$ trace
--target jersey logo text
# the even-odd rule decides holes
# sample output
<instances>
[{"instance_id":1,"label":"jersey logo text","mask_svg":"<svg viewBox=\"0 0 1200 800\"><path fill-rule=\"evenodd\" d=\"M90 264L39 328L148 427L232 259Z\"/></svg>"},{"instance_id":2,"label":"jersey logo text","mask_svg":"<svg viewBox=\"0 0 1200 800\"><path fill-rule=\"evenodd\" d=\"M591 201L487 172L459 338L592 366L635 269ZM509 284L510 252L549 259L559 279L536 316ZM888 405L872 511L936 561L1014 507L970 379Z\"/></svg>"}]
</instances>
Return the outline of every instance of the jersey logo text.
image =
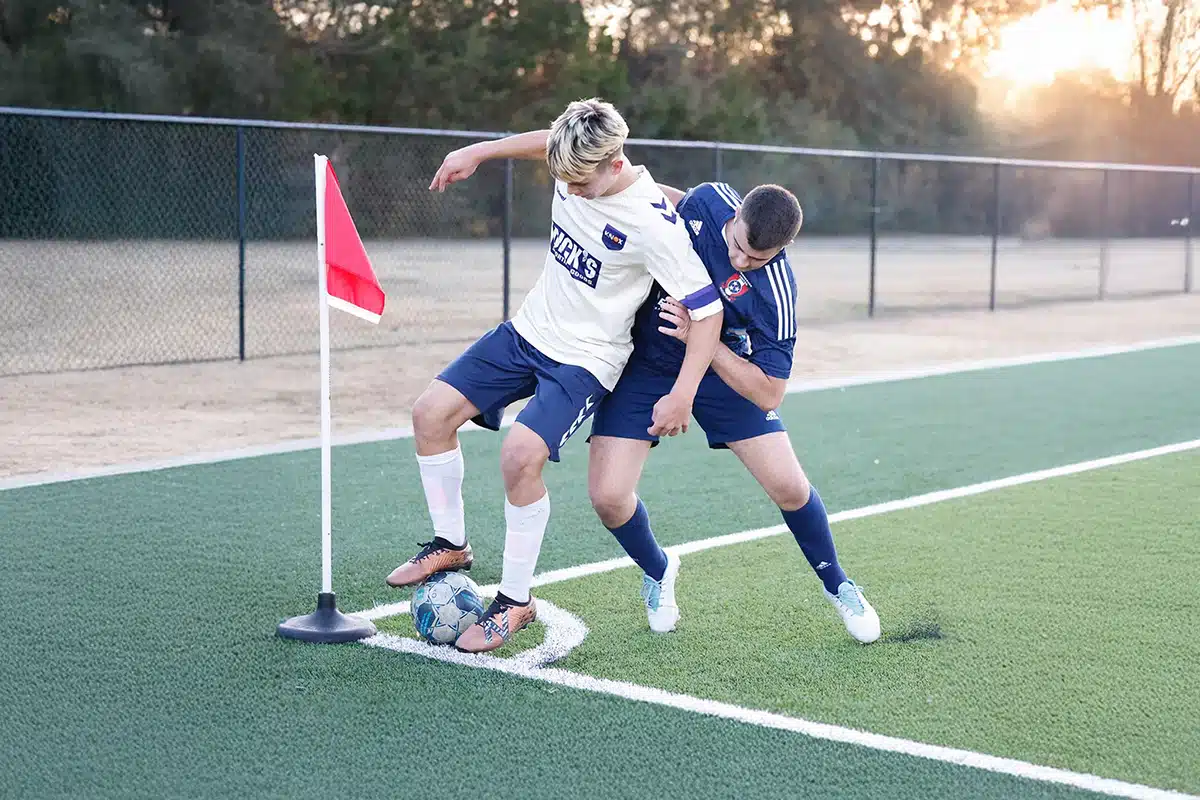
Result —
<instances>
[{"instance_id":1,"label":"jersey logo text","mask_svg":"<svg viewBox=\"0 0 1200 800\"><path fill-rule=\"evenodd\" d=\"M627 239L626 235L610 224L607 225L602 233L601 238L606 248L613 251L621 251L625 245Z\"/></svg>"},{"instance_id":2,"label":"jersey logo text","mask_svg":"<svg viewBox=\"0 0 1200 800\"><path fill-rule=\"evenodd\" d=\"M552 223L552 229L550 245L552 254L557 261L568 270L572 278L595 289L602 263L584 249L556 223Z\"/></svg>"},{"instance_id":3,"label":"jersey logo text","mask_svg":"<svg viewBox=\"0 0 1200 800\"><path fill-rule=\"evenodd\" d=\"M677 221L677 214L672 210L670 214L667 213L668 203L667 199L663 197L660 203L651 203L651 206L659 210L661 215L668 223L673 224Z\"/></svg>"},{"instance_id":4,"label":"jersey logo text","mask_svg":"<svg viewBox=\"0 0 1200 800\"><path fill-rule=\"evenodd\" d=\"M721 284L721 294L730 301L747 293L750 287L748 280L739 272L735 272Z\"/></svg>"}]
</instances>

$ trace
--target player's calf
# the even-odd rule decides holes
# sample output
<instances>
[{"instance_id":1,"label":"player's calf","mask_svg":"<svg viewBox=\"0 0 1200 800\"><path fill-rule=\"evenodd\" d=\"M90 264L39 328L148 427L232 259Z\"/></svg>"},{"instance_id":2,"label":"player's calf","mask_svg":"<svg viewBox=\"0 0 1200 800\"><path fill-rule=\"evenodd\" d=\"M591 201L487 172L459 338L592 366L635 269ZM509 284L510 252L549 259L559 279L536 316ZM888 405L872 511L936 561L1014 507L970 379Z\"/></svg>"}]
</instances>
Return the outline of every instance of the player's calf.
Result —
<instances>
[{"instance_id":1,"label":"player's calf","mask_svg":"<svg viewBox=\"0 0 1200 800\"><path fill-rule=\"evenodd\" d=\"M456 435L457 429L479 411L455 387L435 379L416 402L413 413L413 425L417 448L417 461L434 535L432 541L420 543L421 549L412 557L392 571L385 579L388 585L399 587L418 583L437 571L452 571L471 568L473 554L466 540L464 512L461 489L464 475L464 459Z\"/></svg>"}]
</instances>

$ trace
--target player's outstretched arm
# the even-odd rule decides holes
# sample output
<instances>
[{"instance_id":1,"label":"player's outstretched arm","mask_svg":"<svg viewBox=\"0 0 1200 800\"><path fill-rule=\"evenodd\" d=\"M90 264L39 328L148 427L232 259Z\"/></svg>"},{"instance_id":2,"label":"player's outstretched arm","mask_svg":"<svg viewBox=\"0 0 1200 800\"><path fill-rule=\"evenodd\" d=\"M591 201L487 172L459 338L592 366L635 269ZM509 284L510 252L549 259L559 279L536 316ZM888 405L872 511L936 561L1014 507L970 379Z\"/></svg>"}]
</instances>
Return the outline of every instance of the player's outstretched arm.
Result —
<instances>
[{"instance_id":1,"label":"player's outstretched arm","mask_svg":"<svg viewBox=\"0 0 1200 800\"><path fill-rule=\"evenodd\" d=\"M546 145L550 130L544 129L514 135L500 139L475 143L451 152L444 159L432 180L429 189L441 192L450 184L469 178L483 161L511 158L531 160L541 160L546 158Z\"/></svg>"}]
</instances>

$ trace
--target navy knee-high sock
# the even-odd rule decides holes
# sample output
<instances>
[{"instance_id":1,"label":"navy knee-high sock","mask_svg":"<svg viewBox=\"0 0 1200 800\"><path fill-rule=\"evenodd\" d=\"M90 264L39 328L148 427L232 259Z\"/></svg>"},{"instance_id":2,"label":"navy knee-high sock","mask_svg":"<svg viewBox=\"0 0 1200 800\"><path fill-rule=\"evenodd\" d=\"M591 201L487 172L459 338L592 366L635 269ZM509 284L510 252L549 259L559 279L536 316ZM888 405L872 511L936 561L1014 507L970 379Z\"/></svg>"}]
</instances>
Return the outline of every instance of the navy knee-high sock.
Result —
<instances>
[{"instance_id":1,"label":"navy knee-high sock","mask_svg":"<svg viewBox=\"0 0 1200 800\"><path fill-rule=\"evenodd\" d=\"M810 499L802 508L792 511L781 510L782 515L807 560L825 586L826 591L836 595L839 585L848 578L838 562L826 510L815 487L811 487Z\"/></svg>"},{"instance_id":2,"label":"navy knee-high sock","mask_svg":"<svg viewBox=\"0 0 1200 800\"><path fill-rule=\"evenodd\" d=\"M652 578L659 581L663 578L667 565L666 555L655 539L650 526L647 510L639 497L634 515L624 524L616 528L609 528L627 554Z\"/></svg>"}]
</instances>

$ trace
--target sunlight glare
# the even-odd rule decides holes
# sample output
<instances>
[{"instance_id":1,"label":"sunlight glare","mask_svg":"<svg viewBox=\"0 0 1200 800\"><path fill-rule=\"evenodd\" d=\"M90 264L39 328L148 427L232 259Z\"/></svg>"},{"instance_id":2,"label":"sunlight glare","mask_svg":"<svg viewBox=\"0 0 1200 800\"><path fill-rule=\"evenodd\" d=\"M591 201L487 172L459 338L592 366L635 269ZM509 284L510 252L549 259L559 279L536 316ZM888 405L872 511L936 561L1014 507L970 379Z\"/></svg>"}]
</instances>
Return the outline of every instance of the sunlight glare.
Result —
<instances>
[{"instance_id":1,"label":"sunlight glare","mask_svg":"<svg viewBox=\"0 0 1200 800\"><path fill-rule=\"evenodd\" d=\"M1002 79L1021 86L1045 86L1051 84L1060 72L1098 70L1110 73L1118 80L1127 80L1130 72L1134 37L1131 27L1123 17L1110 18L1103 9L1098 8L1087 11L1072 9L1069 2L1058 1L1000 30L997 46L986 58L986 77Z\"/></svg>"}]
</instances>

